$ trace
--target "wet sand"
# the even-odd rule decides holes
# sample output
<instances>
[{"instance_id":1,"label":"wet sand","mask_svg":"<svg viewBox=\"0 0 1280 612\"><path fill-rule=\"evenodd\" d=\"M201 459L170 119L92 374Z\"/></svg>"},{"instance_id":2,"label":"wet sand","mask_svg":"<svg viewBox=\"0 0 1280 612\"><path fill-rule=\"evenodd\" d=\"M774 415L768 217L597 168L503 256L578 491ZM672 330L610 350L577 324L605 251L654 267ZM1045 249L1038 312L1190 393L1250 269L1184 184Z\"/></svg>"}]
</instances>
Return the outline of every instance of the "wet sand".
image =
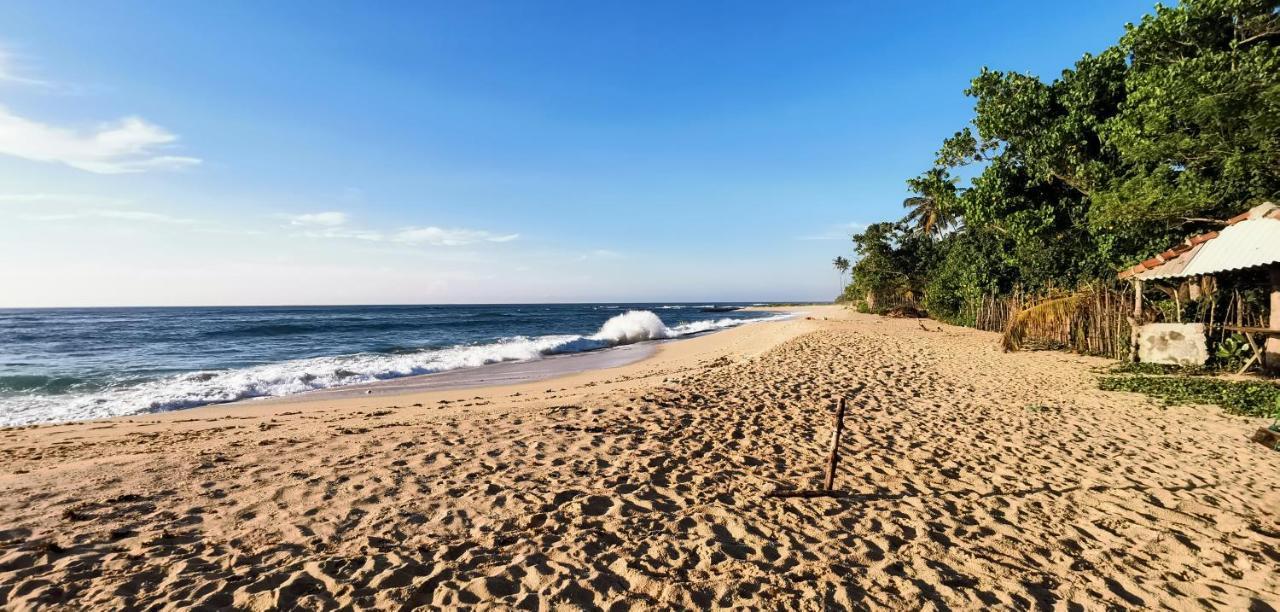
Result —
<instances>
[{"instance_id":1,"label":"wet sand","mask_svg":"<svg viewBox=\"0 0 1280 612\"><path fill-rule=\"evenodd\" d=\"M0 429L0 602L10 609L180 607L267 609L282 607L637 609L730 606L775 609L1171 608L1266 609L1280 606L1280 455L1244 440L1262 420L1227 416L1215 407L1162 407L1138 395L1099 391L1094 371L1104 360L1051 352L1001 354L995 334L929 323L878 318L822 306L808 319L752 325L658 347L653 356L630 364L511 385L242 404L76 424ZM768 491L819 484L835 400L850 395L835 499L775 499Z\"/></svg>"},{"instance_id":2,"label":"wet sand","mask_svg":"<svg viewBox=\"0 0 1280 612\"><path fill-rule=\"evenodd\" d=\"M665 341L651 341L582 353L555 355L529 361L503 362L443 372L327 389L287 396L251 400L234 404L239 405L262 403L309 403L336 399L397 396L424 392L513 385L541 381L586 372L615 368L638 362L652 356Z\"/></svg>"}]
</instances>

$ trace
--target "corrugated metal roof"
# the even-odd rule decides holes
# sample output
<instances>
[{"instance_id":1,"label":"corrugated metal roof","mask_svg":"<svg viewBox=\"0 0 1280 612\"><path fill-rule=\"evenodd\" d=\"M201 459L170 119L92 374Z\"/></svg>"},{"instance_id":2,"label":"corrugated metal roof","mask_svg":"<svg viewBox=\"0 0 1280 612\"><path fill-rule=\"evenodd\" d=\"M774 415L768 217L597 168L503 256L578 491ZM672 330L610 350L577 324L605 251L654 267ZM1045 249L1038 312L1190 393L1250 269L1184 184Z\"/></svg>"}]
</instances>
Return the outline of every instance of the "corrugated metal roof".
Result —
<instances>
[{"instance_id":1,"label":"corrugated metal roof","mask_svg":"<svg viewBox=\"0 0 1280 612\"><path fill-rule=\"evenodd\" d=\"M1194 246L1189 250L1164 263L1153 269L1137 274L1136 277L1142 280L1154 280L1164 278L1171 278L1178 277L1184 270L1204 245L1203 243Z\"/></svg>"},{"instance_id":2,"label":"corrugated metal roof","mask_svg":"<svg viewBox=\"0 0 1280 612\"><path fill-rule=\"evenodd\" d=\"M1266 202L1226 221L1224 229L1197 235L1118 274L1119 279L1135 278L1142 280L1192 277L1280 263L1280 206Z\"/></svg>"},{"instance_id":3,"label":"corrugated metal roof","mask_svg":"<svg viewBox=\"0 0 1280 612\"><path fill-rule=\"evenodd\" d=\"M1182 278L1200 276L1280 263L1280 220L1265 217L1245 220L1219 230L1219 235L1161 266L1136 275L1138 279L1149 280L1164 278Z\"/></svg>"}]
</instances>

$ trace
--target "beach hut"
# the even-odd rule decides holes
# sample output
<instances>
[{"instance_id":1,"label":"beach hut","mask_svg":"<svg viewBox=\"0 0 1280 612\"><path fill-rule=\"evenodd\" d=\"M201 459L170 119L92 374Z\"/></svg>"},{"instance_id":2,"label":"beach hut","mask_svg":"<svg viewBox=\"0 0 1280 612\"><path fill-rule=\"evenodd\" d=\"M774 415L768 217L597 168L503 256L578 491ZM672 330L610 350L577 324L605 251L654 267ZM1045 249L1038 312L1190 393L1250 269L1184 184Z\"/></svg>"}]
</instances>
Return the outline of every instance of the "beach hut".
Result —
<instances>
[{"instance_id":1,"label":"beach hut","mask_svg":"<svg viewBox=\"0 0 1280 612\"><path fill-rule=\"evenodd\" d=\"M1131 353L1135 362L1144 350L1154 348L1181 350L1170 339L1194 338L1195 333L1191 327L1178 331L1171 328L1173 324L1164 324L1163 328L1142 324L1142 287L1144 282L1161 281L1180 281L1200 277L1263 271L1269 288L1268 323L1267 327L1253 327L1224 325L1223 329L1243 335L1254 349L1252 358L1240 371L1245 371L1260 358L1264 367L1273 372L1280 371L1280 206L1268 202L1255 207L1225 222L1222 229L1195 236L1119 274L1119 279L1133 282L1135 289L1135 301L1130 323L1133 329ZM1202 325L1198 333L1204 334Z\"/></svg>"}]
</instances>

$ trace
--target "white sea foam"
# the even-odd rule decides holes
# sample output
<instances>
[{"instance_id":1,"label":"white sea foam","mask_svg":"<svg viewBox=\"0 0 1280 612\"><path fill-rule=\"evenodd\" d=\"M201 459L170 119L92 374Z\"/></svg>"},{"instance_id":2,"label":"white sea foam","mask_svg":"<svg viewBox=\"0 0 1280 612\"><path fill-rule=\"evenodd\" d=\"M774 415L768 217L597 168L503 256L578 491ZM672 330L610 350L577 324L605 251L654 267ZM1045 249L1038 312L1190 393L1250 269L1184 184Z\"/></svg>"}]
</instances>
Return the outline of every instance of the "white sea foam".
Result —
<instances>
[{"instance_id":1,"label":"white sea foam","mask_svg":"<svg viewBox=\"0 0 1280 612\"><path fill-rule=\"evenodd\" d=\"M499 362L537 359L547 355L581 352L636 342L676 338L760 321L779 320L789 315L780 315L758 319L722 319L692 322L668 328L654 312L633 310L611 317L593 336L561 335L505 338L492 343L395 354L367 353L287 361L237 369L185 373L131 386L115 388L93 394L32 396L7 400L0 411L0 427L37 422L77 420L172 410L260 397L290 395L315 390L484 365Z\"/></svg>"},{"instance_id":2,"label":"white sea foam","mask_svg":"<svg viewBox=\"0 0 1280 612\"><path fill-rule=\"evenodd\" d=\"M590 338L607 342L611 344L628 344L641 341L663 339L672 337L673 333L661 320L657 315L650 311L632 310L613 317L606 321L597 333Z\"/></svg>"}]
</instances>

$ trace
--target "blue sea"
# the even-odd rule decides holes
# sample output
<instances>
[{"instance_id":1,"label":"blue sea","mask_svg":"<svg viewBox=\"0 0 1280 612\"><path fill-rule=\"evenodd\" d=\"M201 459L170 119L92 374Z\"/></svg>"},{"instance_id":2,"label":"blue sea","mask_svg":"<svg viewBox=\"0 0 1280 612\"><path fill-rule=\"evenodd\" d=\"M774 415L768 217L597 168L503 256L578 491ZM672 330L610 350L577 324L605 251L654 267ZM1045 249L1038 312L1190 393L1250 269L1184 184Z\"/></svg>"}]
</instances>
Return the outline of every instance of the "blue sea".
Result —
<instances>
[{"instance_id":1,"label":"blue sea","mask_svg":"<svg viewBox=\"0 0 1280 612\"><path fill-rule=\"evenodd\" d=\"M753 311L706 312L706 304L557 304L525 305L36 309L0 309L0 426L75 420L171 410L254 398L289 395L308 391L568 353L601 350L624 344L680 338L781 316Z\"/></svg>"}]
</instances>

